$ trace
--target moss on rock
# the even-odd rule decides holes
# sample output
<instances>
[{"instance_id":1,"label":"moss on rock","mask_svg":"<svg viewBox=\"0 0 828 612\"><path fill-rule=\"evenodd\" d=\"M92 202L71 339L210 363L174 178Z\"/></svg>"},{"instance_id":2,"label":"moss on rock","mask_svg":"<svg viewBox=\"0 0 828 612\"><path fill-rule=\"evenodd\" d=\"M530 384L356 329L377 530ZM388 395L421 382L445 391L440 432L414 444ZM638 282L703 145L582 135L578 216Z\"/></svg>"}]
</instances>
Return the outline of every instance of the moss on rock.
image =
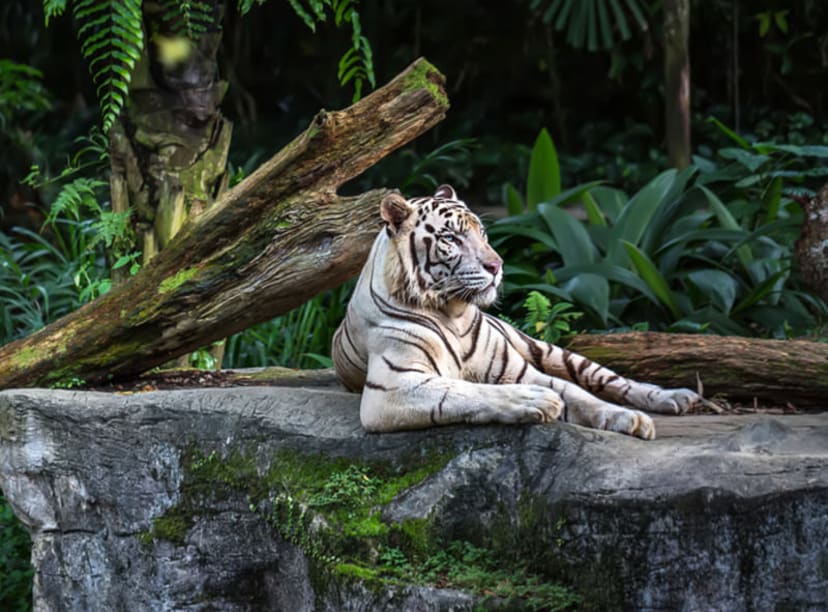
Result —
<instances>
[{"instance_id":1,"label":"moss on rock","mask_svg":"<svg viewBox=\"0 0 828 612\"><path fill-rule=\"evenodd\" d=\"M183 457L185 472L180 501L154 523L150 537L183 545L195 518L210 500L247 499L247 509L269 524L281 538L300 548L310 562L316 590L345 579L358 580L371 589L406 584L449 586L500 599L516 609L565 609L579 600L570 590L546 579L520 558L540 515L529 499L521 505L519 522L524 525L517 538L492 537L488 546L439 537L428 518L407 519L397 523L384 520L380 511L397 496L442 469L453 456L435 449L407 459L402 466L383 462L358 461L285 451L266 457L237 448L223 454L190 448Z\"/></svg>"}]
</instances>

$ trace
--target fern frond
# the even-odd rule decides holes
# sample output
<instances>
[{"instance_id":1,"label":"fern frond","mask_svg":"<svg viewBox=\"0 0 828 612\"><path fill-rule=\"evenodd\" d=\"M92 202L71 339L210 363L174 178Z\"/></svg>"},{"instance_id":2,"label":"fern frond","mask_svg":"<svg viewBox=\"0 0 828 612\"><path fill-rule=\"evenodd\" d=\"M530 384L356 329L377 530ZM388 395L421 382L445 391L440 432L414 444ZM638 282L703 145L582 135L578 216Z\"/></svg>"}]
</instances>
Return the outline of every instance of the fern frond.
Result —
<instances>
[{"instance_id":1,"label":"fern frond","mask_svg":"<svg viewBox=\"0 0 828 612\"><path fill-rule=\"evenodd\" d=\"M45 24L48 28L50 18L62 15L66 8L67 0L44 0L43 3Z\"/></svg>"},{"instance_id":2,"label":"fern frond","mask_svg":"<svg viewBox=\"0 0 828 612\"><path fill-rule=\"evenodd\" d=\"M108 132L124 105L132 73L144 47L141 8L141 0L76 0L74 4L74 16L79 25L77 34L83 56L89 61L89 70L92 75L101 108L103 131Z\"/></svg>"},{"instance_id":3,"label":"fern frond","mask_svg":"<svg viewBox=\"0 0 828 612\"><path fill-rule=\"evenodd\" d=\"M528 296L524 302L524 306L527 310L527 314L526 323L532 328L536 328L539 323L545 323L549 320L551 303L549 299L538 291L533 290L529 292Z\"/></svg>"},{"instance_id":4,"label":"fern frond","mask_svg":"<svg viewBox=\"0 0 828 612\"><path fill-rule=\"evenodd\" d=\"M102 210L97 198L96 190L107 185L105 181L87 178L77 178L63 186L52 204L45 223L54 223L59 216L70 216L78 221L82 217L81 213L84 208L96 215L101 214Z\"/></svg>"},{"instance_id":5,"label":"fern frond","mask_svg":"<svg viewBox=\"0 0 828 612\"><path fill-rule=\"evenodd\" d=\"M93 243L103 242L107 247L111 247L115 241L120 240L129 233L130 229L129 221L131 216L132 210L122 212L104 211L100 211L98 220L93 224L94 234L95 237Z\"/></svg>"},{"instance_id":6,"label":"fern frond","mask_svg":"<svg viewBox=\"0 0 828 612\"><path fill-rule=\"evenodd\" d=\"M263 4L265 0L238 0L237 7L240 15L243 16L247 14L251 9L254 3L261 5Z\"/></svg>"},{"instance_id":7,"label":"fern frond","mask_svg":"<svg viewBox=\"0 0 828 612\"><path fill-rule=\"evenodd\" d=\"M354 89L353 101L356 102L361 97L363 85L367 81L374 88L376 84L371 47L367 38L362 34L361 23L356 8L357 0L304 0L305 5L302 0L287 0L294 11L311 30L315 32L318 23L326 21L327 16L326 7L333 13L335 26L341 27L345 24L351 24L351 46L340 59L338 69L338 79L342 87L352 82ZM247 5L251 0L239 0L240 11L243 2Z\"/></svg>"},{"instance_id":8,"label":"fern frond","mask_svg":"<svg viewBox=\"0 0 828 612\"><path fill-rule=\"evenodd\" d=\"M216 15L212 5L206 2L183 0L164 0L160 3L163 9L162 19L168 26L173 34L185 36L191 40L195 40L200 36L216 25Z\"/></svg>"}]
</instances>

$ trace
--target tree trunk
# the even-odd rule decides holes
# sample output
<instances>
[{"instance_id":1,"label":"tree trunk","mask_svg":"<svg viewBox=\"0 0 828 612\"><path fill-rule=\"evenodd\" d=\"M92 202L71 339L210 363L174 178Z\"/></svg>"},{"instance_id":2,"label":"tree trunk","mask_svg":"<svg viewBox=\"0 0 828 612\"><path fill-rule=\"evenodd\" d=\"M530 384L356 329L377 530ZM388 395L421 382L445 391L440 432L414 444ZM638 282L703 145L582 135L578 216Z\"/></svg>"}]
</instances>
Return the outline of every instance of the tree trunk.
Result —
<instances>
[{"instance_id":1,"label":"tree trunk","mask_svg":"<svg viewBox=\"0 0 828 612\"><path fill-rule=\"evenodd\" d=\"M323 290L337 285L359 272L378 226L378 204L387 191L378 189L356 197L337 197L337 188L441 120L448 106L442 74L421 58L385 86L343 111L319 112L308 129L196 219L189 221L168 245L142 271L108 293L29 337L0 348L0 387L45 385L77 377L89 382L135 375L187 352L296 307Z\"/></svg>"},{"instance_id":2,"label":"tree trunk","mask_svg":"<svg viewBox=\"0 0 828 612\"><path fill-rule=\"evenodd\" d=\"M828 304L828 183L813 197L803 201L803 221L800 236L795 245L795 253L802 278L815 293Z\"/></svg>"},{"instance_id":3,"label":"tree trunk","mask_svg":"<svg viewBox=\"0 0 828 612\"><path fill-rule=\"evenodd\" d=\"M575 336L568 348L634 379L670 387L697 387L697 374L702 382L706 398L721 393L734 400L771 402L784 404L790 402L796 406L828 407L828 344L797 340L771 340L715 336L648 332Z\"/></svg>"},{"instance_id":4,"label":"tree trunk","mask_svg":"<svg viewBox=\"0 0 828 612\"><path fill-rule=\"evenodd\" d=\"M665 81L665 126L668 155L671 165L677 168L683 168L689 165L691 152L690 145L690 68L688 43L690 0L664 0L664 59Z\"/></svg>"},{"instance_id":5,"label":"tree trunk","mask_svg":"<svg viewBox=\"0 0 828 612\"><path fill-rule=\"evenodd\" d=\"M129 95L129 103L110 131L111 199L114 212L131 212L132 244L116 245L122 253L140 252L142 265L147 265L158 252L166 246L188 218L199 214L226 191L229 177L226 166L232 132L232 123L223 117L219 107L228 84L218 78L217 54L221 41L220 28L223 2L213 0L209 7L214 19L208 30L191 40L177 31L179 24L163 18L167 11L158 2L144 1L143 10L145 29L151 34L133 74ZM127 267L112 270L112 278L116 284L127 279ZM223 345L211 347L211 352L220 366ZM183 49L179 56L170 57L170 47Z\"/></svg>"}]
</instances>

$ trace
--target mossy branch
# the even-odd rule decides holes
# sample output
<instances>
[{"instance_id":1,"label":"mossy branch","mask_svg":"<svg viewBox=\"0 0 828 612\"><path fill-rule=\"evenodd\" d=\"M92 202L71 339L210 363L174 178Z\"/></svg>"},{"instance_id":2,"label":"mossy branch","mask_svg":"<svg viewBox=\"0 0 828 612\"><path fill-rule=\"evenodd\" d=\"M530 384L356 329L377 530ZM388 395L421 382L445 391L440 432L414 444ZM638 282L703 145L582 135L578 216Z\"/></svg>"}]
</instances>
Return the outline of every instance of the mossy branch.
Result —
<instances>
[{"instance_id":1,"label":"mossy branch","mask_svg":"<svg viewBox=\"0 0 828 612\"><path fill-rule=\"evenodd\" d=\"M137 275L105 295L29 337L0 348L0 388L49 385L71 376L91 382L129 377L254 324L287 312L320 292L344 282L360 270L377 228L379 202L388 190L376 190L354 197L337 197L337 189L394 150L406 144L441 120L448 107L442 75L424 59L419 59L389 83L345 110L318 113L308 129L202 214L186 224L161 253Z\"/></svg>"}]
</instances>

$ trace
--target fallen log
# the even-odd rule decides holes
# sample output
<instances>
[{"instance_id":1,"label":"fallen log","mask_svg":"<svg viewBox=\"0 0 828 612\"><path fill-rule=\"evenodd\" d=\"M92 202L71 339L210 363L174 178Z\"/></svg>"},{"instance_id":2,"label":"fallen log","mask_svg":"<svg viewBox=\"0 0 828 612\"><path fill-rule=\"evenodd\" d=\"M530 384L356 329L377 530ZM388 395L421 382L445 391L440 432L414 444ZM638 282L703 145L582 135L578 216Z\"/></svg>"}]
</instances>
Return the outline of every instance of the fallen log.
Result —
<instances>
[{"instance_id":1,"label":"fallen log","mask_svg":"<svg viewBox=\"0 0 828 612\"><path fill-rule=\"evenodd\" d=\"M78 378L87 383L133 376L201 346L293 309L320 292L342 283L360 270L377 229L377 209L387 190L376 190L354 197L338 197L338 187L442 120L448 107L443 75L421 58L384 86L343 111L319 112L308 129L201 215L185 225L173 239L139 274L92 302L30 336L0 348L0 388L47 385Z\"/></svg>"},{"instance_id":2,"label":"fallen log","mask_svg":"<svg viewBox=\"0 0 828 612\"><path fill-rule=\"evenodd\" d=\"M707 398L721 393L731 400L750 401L756 398L762 402L828 408L828 343L799 340L774 340L721 336L646 332L575 336L567 347L632 378L665 386L697 388L697 374Z\"/></svg>"}]
</instances>

